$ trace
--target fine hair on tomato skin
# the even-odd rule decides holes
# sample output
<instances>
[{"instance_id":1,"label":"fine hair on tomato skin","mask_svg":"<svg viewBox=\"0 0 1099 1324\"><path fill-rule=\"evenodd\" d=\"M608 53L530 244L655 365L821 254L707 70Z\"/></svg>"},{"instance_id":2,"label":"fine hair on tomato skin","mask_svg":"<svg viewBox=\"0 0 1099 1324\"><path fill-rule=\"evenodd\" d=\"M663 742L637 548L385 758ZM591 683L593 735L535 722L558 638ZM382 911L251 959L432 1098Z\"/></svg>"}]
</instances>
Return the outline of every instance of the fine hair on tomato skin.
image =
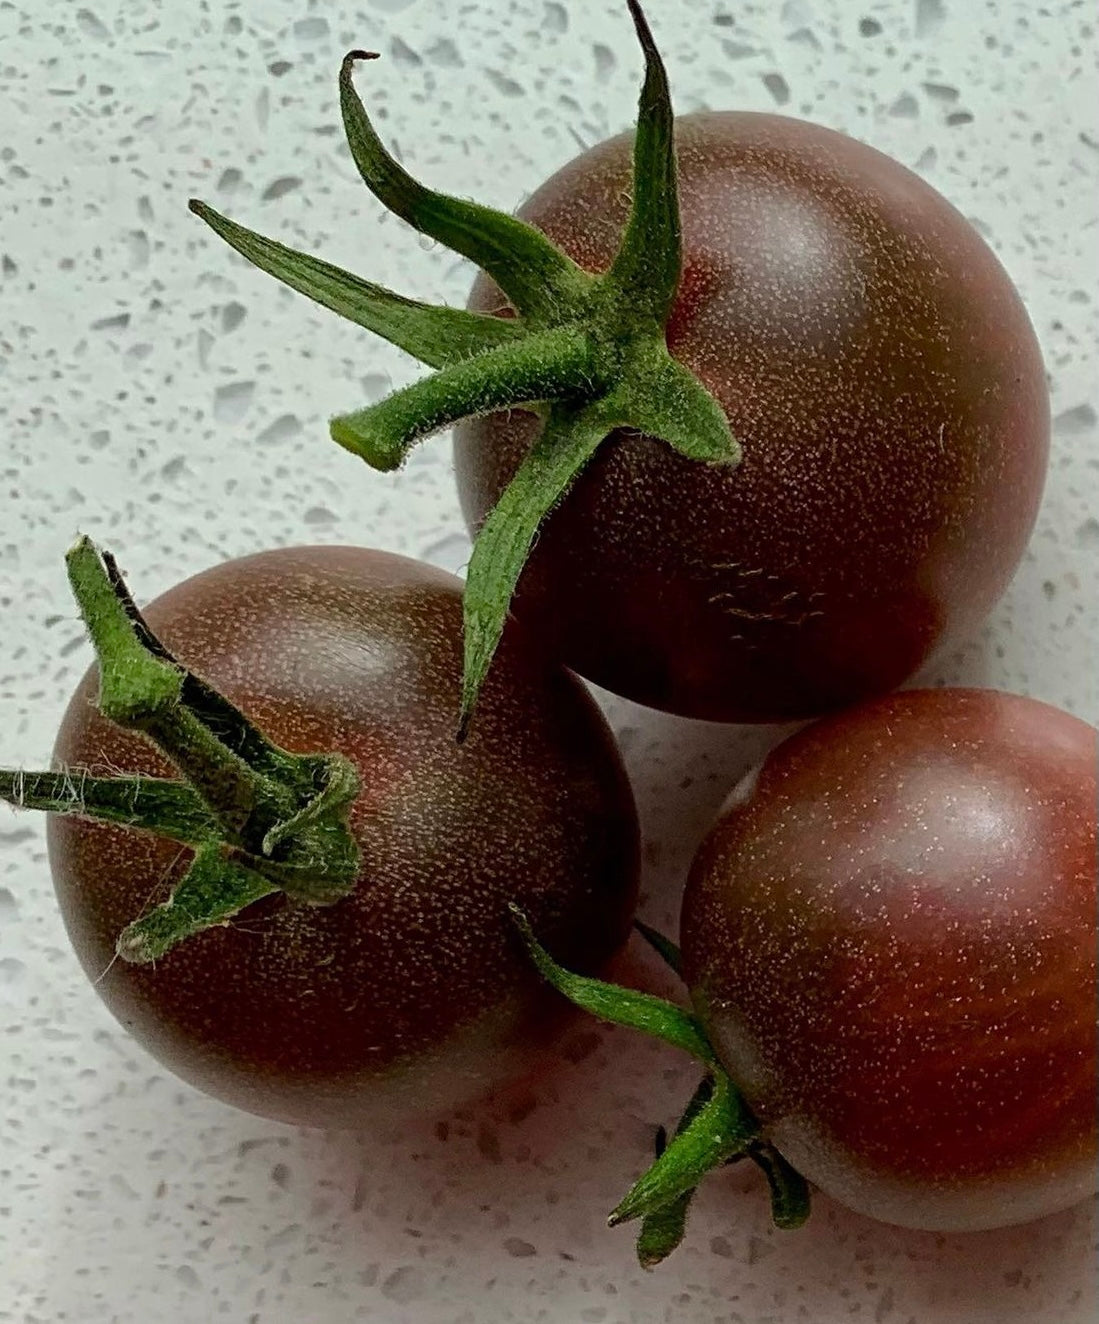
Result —
<instances>
[{"instance_id":1,"label":"fine hair on tomato skin","mask_svg":"<svg viewBox=\"0 0 1099 1324\"><path fill-rule=\"evenodd\" d=\"M1026 1221L1083 1200L1096 1187L1096 732L1079 719L1032 699L985 690L946 689L902 692L814 723L779 746L759 769L753 794L724 809L695 859L683 900L683 970L699 1016L723 1064L765 1124L770 1138L799 1171L841 1202L884 1221L934 1230L967 1230Z\"/></svg>"}]
</instances>

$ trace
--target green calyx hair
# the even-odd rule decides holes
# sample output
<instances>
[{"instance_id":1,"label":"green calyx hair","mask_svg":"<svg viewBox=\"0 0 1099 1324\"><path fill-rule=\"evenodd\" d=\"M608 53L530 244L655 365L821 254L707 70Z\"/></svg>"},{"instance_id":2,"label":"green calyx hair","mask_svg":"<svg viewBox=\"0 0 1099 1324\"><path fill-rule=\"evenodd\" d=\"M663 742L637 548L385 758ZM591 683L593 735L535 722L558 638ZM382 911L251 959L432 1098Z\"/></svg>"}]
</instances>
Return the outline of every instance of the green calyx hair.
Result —
<instances>
[{"instance_id":1,"label":"green calyx hair","mask_svg":"<svg viewBox=\"0 0 1099 1324\"><path fill-rule=\"evenodd\" d=\"M718 1060L700 1021L682 1008L659 997L574 973L559 965L537 941L524 914L513 905L512 915L533 963L546 980L573 1003L602 1020L643 1031L691 1054L705 1067L705 1074L685 1109L670 1141L663 1130L658 1133L655 1160L610 1214L609 1225L641 1219L636 1247L639 1264L650 1270L673 1252L683 1239L690 1202L700 1180L715 1167L749 1158L764 1172L770 1192L772 1220L778 1228L791 1229L801 1226L809 1215L808 1183L765 1138L763 1128ZM678 975L682 967L678 948L667 938L638 921L638 931Z\"/></svg>"},{"instance_id":2,"label":"green calyx hair","mask_svg":"<svg viewBox=\"0 0 1099 1324\"><path fill-rule=\"evenodd\" d=\"M133 601L112 557L84 538L66 556L69 581L99 661L98 710L116 725L139 733L162 752L178 770L179 778L92 774L79 769L32 772L0 769L0 798L18 807L71 815L152 832L191 848L194 858L167 901L132 922L119 937L117 949L121 958L138 963L156 960L188 936L227 921L261 897L280 892L299 902L330 905L350 893L359 872L360 852L347 824L347 812L359 789L357 772L342 754L296 755L273 744L230 702L183 666L154 634Z\"/></svg>"},{"instance_id":3,"label":"green calyx hair","mask_svg":"<svg viewBox=\"0 0 1099 1324\"><path fill-rule=\"evenodd\" d=\"M514 407L530 408L543 418L540 437L480 530L469 567L464 611L465 647L459 735L464 734L503 629L511 598L541 523L568 490L601 443L614 429L627 428L660 439L690 460L735 465L741 453L722 410L703 384L669 355L664 332L682 267L672 110L665 71L640 5L627 0L646 62L635 141L632 210L619 250L606 274L586 273L533 226L497 210L430 190L418 182L385 150L352 83L355 64L376 55L354 50L343 61L339 81L342 115L350 152L367 187L386 207L416 229L477 264L502 290L516 316L498 317L414 301L250 231L194 199L190 208L244 257L286 284L375 333L438 371L372 406L331 420L331 434L340 445L378 470L397 469L415 442L462 419Z\"/></svg>"}]
</instances>

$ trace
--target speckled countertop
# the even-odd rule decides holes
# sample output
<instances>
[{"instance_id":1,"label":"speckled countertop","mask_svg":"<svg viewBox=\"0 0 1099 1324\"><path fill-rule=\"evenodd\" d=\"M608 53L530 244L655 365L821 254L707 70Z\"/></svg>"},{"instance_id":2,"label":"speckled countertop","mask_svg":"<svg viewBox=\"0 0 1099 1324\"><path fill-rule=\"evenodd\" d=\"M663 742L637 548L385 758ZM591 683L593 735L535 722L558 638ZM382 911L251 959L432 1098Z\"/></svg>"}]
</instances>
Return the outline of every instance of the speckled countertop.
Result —
<instances>
[{"instance_id":1,"label":"speckled countertop","mask_svg":"<svg viewBox=\"0 0 1099 1324\"><path fill-rule=\"evenodd\" d=\"M30 765L47 759L63 702L89 657L65 585L60 557L78 529L115 549L142 598L219 559L280 542L368 542L459 569L467 558L445 441L425 444L398 477L372 477L325 439L324 419L414 375L402 356L243 267L185 211L196 192L260 228L409 292L462 302L470 270L385 216L357 183L337 126L334 73L345 48L367 44L389 57L371 72L370 105L408 163L435 184L509 208L575 151L632 121L640 65L622 6L609 0L335 0L87 0L0 0L0 757ZM81 976L52 901L40 820L0 812L0 1321L369 1322L376 1324L796 1324L1081 1324L1097 1315L1093 1212L1084 1207L1027 1227L971 1236L921 1235L872 1224L820 1198L811 1224L796 1236L772 1231L759 1182L737 1169L705 1185L686 1245L654 1276L635 1267L630 1233L602 1223L691 1085L674 1053L594 1026L569 1042L569 1062L531 1094L386 1137L300 1132L229 1110L171 1079L113 1023ZM1052 373L1055 445L1046 499L1029 554L986 630L932 674L1028 692L1095 719L1099 703L1097 338L1099 133L1094 6L1086 0L787 0L649 0L679 109L734 105L804 115L864 138L915 168L974 218L1025 294ZM644 915L670 927L690 851L730 785L778 733L683 723L606 699L636 783L647 836Z\"/></svg>"}]
</instances>

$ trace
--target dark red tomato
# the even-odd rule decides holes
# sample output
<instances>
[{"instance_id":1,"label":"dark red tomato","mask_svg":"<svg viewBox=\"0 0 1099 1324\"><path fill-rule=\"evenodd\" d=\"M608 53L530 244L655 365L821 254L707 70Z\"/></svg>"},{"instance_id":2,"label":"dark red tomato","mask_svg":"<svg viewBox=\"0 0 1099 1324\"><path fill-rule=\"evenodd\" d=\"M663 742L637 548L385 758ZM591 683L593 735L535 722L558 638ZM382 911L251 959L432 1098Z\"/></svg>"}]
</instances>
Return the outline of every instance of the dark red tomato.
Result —
<instances>
[{"instance_id":1,"label":"dark red tomato","mask_svg":"<svg viewBox=\"0 0 1099 1324\"><path fill-rule=\"evenodd\" d=\"M843 135L793 119L749 113L702 113L677 121L684 270L666 333L669 348L718 398L743 446L744 462L732 472L686 460L661 443L636 434L613 437L547 521L521 580L514 610L554 654L592 681L643 703L688 716L737 721L807 717L895 687L919 667L938 644L975 626L1002 592L1023 551L1040 499L1048 448L1048 397L1040 354L1025 311L999 263L967 221L929 186L891 159ZM632 134L596 146L552 177L519 211L588 270L605 270L618 244L630 199ZM465 422L457 432L456 462L463 509L471 527L481 524L537 433L537 419L515 410ZM474 285L471 307L499 311L503 299L483 277Z\"/></svg>"},{"instance_id":2,"label":"dark red tomato","mask_svg":"<svg viewBox=\"0 0 1099 1324\"><path fill-rule=\"evenodd\" d=\"M147 620L182 661L229 697L274 741L295 752L340 751L356 764L363 786L350 818L364 861L353 894L331 906L294 905L281 896L254 904L229 925L190 938L151 966L112 960L120 930L168 893L190 853L148 834L51 815L49 853L64 920L84 968L115 1015L159 1060L197 1087L248 1110L294 1123L352 1126L388 1113L444 1109L524 1073L561 1023L562 1001L550 996L517 942L506 902L516 900L582 968L595 969L622 943L628 931L637 884L637 826L629 787L609 730L579 682L542 660L510 629L464 746L454 744L461 663L461 583L448 574L405 558L359 549L320 547L269 552L216 567L176 587L148 607ZM59 734L55 757L65 765L165 775L171 769L139 738L107 723L93 708L97 682L91 672L76 691Z\"/></svg>"},{"instance_id":3,"label":"dark red tomato","mask_svg":"<svg viewBox=\"0 0 1099 1324\"><path fill-rule=\"evenodd\" d=\"M716 1052L766 1124L775 1144L803 1174L848 1207L889 1222L929 1229L976 1229L1021 1222L1068 1206L1096 1190L1096 732L1083 722L1037 701L990 691L942 690L901 693L818 723L781 745L736 795L694 860L682 913L685 975Z\"/></svg>"}]
</instances>

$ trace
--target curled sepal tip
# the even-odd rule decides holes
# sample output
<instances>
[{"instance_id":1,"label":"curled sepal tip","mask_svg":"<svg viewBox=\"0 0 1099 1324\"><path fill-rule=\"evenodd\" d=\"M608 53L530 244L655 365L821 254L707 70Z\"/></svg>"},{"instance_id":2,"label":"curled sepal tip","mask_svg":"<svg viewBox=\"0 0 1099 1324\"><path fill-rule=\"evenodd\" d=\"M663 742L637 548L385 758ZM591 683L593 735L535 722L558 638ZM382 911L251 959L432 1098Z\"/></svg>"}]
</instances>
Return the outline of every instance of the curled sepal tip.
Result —
<instances>
[{"instance_id":1,"label":"curled sepal tip","mask_svg":"<svg viewBox=\"0 0 1099 1324\"><path fill-rule=\"evenodd\" d=\"M517 309L534 327L554 325L562 303L571 305L593 285L594 280L535 228L508 214L474 202L440 193L421 184L389 153L379 137L354 87L353 72L357 60L378 58L371 52L351 51L342 62L339 79L341 109L347 141L357 169L370 190L386 208L423 233L475 263L495 280Z\"/></svg>"}]
</instances>

